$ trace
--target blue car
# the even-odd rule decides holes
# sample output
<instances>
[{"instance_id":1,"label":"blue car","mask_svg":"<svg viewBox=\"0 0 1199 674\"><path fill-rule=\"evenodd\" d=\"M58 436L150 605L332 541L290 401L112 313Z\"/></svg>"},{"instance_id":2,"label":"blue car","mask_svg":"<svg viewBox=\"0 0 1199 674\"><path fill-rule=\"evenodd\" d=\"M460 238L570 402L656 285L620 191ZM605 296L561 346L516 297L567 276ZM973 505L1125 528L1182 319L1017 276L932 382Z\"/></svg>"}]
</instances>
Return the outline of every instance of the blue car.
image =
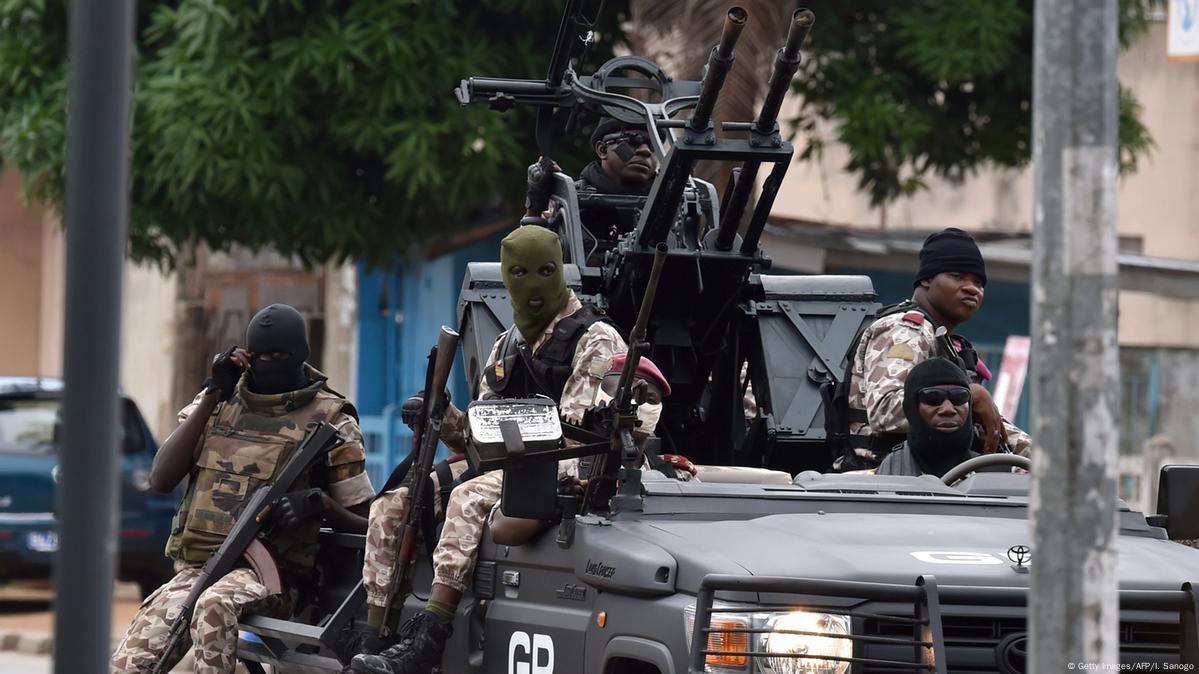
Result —
<instances>
[{"instance_id":1,"label":"blue car","mask_svg":"<svg viewBox=\"0 0 1199 674\"><path fill-rule=\"evenodd\" d=\"M58 457L63 385L59 379L0 377L0 580L50 577L53 558L59 544L55 514L55 488L59 473ZM177 501L177 494L155 494L149 487L149 473L157 445L134 401L121 394L121 436L122 443L118 578L138 583L145 596L172 575L171 564L163 555Z\"/></svg>"}]
</instances>

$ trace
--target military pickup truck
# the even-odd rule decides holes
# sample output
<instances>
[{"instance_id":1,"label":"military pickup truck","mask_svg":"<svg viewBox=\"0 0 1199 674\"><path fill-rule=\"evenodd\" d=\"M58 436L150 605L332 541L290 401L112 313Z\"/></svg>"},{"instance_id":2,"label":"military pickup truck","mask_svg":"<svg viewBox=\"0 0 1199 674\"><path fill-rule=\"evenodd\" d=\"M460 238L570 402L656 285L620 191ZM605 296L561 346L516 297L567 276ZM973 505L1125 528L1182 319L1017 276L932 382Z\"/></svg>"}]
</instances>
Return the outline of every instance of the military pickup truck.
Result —
<instances>
[{"instance_id":1,"label":"military pickup truck","mask_svg":"<svg viewBox=\"0 0 1199 674\"><path fill-rule=\"evenodd\" d=\"M977 472L951 486L930 478L802 473L792 483L771 472L751 471L752 483L676 482L649 471L644 476L640 509L577 517L572 541L564 547L553 527L528 545L508 547L484 540L471 594L462 602L441 671L488 674L669 674L715 672L835 674L902 671L1023 673L1026 669L1028 574L1037 557L1030 544L1027 474ZM1190 582L1199 575L1199 551L1172 541L1168 535L1193 537L1199 517L1199 466L1163 470L1161 492L1164 514L1147 517L1122 505L1119 513L1120 661L1174 665L1199 662L1198 591ZM337 672L348 659L341 651L351 629L363 620L361 588L353 585L361 564L362 537L326 533L326 593L307 623L250 617L238 651L242 660L273 665L276 672ZM428 561L420 561L405 616L420 608L432 577Z\"/></svg>"}]
</instances>

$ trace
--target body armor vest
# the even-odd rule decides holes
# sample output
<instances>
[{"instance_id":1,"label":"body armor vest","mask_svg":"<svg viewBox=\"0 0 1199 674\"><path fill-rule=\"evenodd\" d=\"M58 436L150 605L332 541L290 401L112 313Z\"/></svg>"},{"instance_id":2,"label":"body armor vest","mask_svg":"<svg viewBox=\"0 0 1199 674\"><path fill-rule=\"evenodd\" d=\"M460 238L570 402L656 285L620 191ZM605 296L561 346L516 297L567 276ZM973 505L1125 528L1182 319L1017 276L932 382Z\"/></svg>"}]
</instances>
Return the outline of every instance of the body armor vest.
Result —
<instances>
[{"instance_id":1,"label":"body armor vest","mask_svg":"<svg viewBox=\"0 0 1199 674\"><path fill-rule=\"evenodd\" d=\"M188 489L176 515L166 550L167 556L190 563L203 563L215 552L232 528L251 494L281 471L305 437L308 424L319 421L330 423L343 411L357 417L353 406L341 397L326 390L322 379L299 391L271 396L244 393L244 379L235 397L220 407L209 421L198 458L190 476ZM292 531L274 533L268 528L263 541L285 571L302 574L313 568L321 521L317 518ZM324 463L297 480L290 490L300 490L315 486L324 487ZM271 401L277 404L248 404L246 399Z\"/></svg>"},{"instance_id":2,"label":"body armor vest","mask_svg":"<svg viewBox=\"0 0 1199 674\"><path fill-rule=\"evenodd\" d=\"M572 315L557 321L552 336L534 353L515 326L501 336L494 361L483 371L488 384L498 398L521 398L544 394L559 404L563 389L572 371L575 352L578 342L593 324L600 321L610 322L605 313L590 305L585 305Z\"/></svg>"}]
</instances>

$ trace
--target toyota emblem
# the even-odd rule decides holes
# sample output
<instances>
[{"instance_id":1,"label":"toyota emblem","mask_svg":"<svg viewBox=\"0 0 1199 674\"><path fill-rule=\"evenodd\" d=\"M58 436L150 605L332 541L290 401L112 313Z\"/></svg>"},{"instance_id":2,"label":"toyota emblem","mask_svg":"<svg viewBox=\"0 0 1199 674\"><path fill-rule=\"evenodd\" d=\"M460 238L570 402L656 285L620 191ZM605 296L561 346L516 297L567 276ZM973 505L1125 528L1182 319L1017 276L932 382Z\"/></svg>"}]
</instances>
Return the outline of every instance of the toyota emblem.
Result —
<instances>
[{"instance_id":1,"label":"toyota emblem","mask_svg":"<svg viewBox=\"0 0 1199 674\"><path fill-rule=\"evenodd\" d=\"M1007 552L1007 558L1016 565L1022 567L1026 565L1031 559L1031 547L1023 545L1017 545L1009 548Z\"/></svg>"}]
</instances>

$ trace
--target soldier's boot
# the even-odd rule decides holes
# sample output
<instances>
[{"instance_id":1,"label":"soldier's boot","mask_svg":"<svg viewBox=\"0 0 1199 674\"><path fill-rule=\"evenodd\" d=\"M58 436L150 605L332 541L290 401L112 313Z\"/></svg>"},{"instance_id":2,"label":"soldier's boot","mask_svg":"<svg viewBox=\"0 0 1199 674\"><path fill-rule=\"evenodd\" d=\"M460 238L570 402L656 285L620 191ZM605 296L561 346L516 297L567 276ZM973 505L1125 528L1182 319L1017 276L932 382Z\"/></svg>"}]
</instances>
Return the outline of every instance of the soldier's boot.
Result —
<instances>
[{"instance_id":1,"label":"soldier's boot","mask_svg":"<svg viewBox=\"0 0 1199 674\"><path fill-rule=\"evenodd\" d=\"M396 637L383 638L379 636L377 628L368 627L364 629L355 630L348 639L343 651L343 661L349 662L355 656L360 654L371 655L379 654L395 643ZM351 665L347 664L340 674L351 674L352 670Z\"/></svg>"},{"instance_id":2,"label":"soldier's boot","mask_svg":"<svg viewBox=\"0 0 1199 674\"><path fill-rule=\"evenodd\" d=\"M437 669L440 664L446 642L453 631L452 624L442 622L431 613L421 610L405 623L401 628L398 642L377 655L358 655L353 658L350 669L357 674L426 674Z\"/></svg>"}]
</instances>

